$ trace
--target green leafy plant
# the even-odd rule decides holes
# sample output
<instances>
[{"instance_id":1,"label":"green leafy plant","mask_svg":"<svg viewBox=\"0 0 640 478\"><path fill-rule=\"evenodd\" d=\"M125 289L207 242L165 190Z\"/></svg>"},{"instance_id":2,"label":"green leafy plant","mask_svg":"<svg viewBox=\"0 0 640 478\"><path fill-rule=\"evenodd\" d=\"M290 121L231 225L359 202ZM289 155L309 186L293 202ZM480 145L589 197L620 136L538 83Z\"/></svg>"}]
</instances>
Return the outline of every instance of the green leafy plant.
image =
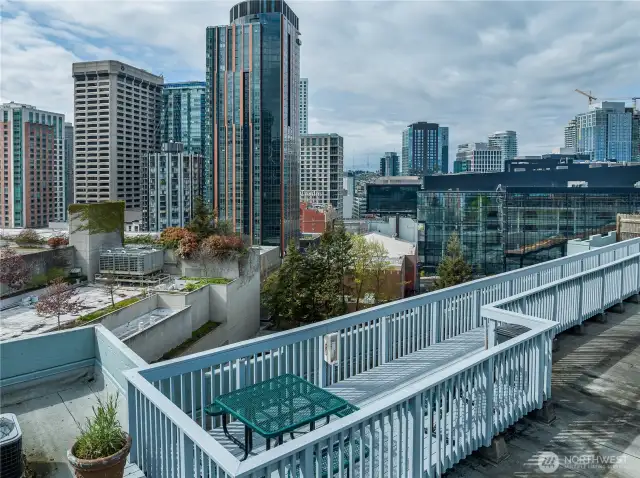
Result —
<instances>
[{"instance_id":1,"label":"green leafy plant","mask_svg":"<svg viewBox=\"0 0 640 478\"><path fill-rule=\"evenodd\" d=\"M73 450L74 456L81 459L96 459L110 456L121 450L126 445L126 436L121 426L117 417L119 395L109 395L105 401L98 398L98 405L93 407L94 417L87 419L87 425L81 428L81 433L77 440Z\"/></svg>"},{"instance_id":2,"label":"green leafy plant","mask_svg":"<svg viewBox=\"0 0 640 478\"><path fill-rule=\"evenodd\" d=\"M39 236L35 230L31 229L23 229L15 238L15 242L19 245L36 245L43 244L44 240Z\"/></svg>"}]
</instances>

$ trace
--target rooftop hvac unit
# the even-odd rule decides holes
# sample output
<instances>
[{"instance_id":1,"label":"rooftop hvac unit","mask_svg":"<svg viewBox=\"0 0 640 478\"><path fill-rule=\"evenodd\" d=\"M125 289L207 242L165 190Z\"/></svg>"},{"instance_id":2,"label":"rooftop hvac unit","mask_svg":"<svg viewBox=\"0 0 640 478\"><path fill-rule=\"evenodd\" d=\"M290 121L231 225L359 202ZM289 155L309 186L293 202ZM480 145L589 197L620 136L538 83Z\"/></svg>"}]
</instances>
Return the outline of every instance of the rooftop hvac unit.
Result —
<instances>
[{"instance_id":1,"label":"rooftop hvac unit","mask_svg":"<svg viewBox=\"0 0 640 478\"><path fill-rule=\"evenodd\" d=\"M20 478L23 473L22 444L22 433L15 415L10 413L0 414L0 478Z\"/></svg>"}]
</instances>

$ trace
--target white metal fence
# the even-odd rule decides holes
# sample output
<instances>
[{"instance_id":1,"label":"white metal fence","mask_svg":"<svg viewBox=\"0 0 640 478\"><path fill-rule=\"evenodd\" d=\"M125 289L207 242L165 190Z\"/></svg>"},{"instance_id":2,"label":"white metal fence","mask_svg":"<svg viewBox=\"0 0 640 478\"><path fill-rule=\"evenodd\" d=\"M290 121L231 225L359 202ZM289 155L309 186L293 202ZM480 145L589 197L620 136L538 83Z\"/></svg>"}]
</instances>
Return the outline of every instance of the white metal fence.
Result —
<instances>
[{"instance_id":1,"label":"white metal fence","mask_svg":"<svg viewBox=\"0 0 640 478\"><path fill-rule=\"evenodd\" d=\"M551 342L556 332L578 323L638 291L640 284L640 238L385 305L285 332L224 347L129 372L129 422L135 445L130 458L150 477L179 476L183 477L296 476L322 476L322 456L326 456L327 470L337 470L337 476L423 476L437 476L532 410L539 408L551 392ZM219 395L285 373L294 373L324 388L480 326L492 330L495 323L526 326L528 331L500 345L496 345L402 388L352 414L241 463L207 432L215 423L201 418L201 410ZM324 360L324 345L326 336L336 337L338 348L335 365L329 367Z\"/></svg>"}]
</instances>

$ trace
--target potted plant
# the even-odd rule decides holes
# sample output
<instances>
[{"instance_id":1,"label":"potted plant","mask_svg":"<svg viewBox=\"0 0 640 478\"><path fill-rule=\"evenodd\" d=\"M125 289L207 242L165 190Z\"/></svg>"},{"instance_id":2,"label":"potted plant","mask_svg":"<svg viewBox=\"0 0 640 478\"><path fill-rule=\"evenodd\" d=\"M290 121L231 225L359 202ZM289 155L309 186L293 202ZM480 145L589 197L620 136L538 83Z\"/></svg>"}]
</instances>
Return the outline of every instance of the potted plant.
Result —
<instances>
[{"instance_id":1,"label":"potted plant","mask_svg":"<svg viewBox=\"0 0 640 478\"><path fill-rule=\"evenodd\" d=\"M117 418L118 402L118 395L109 395L105 401L98 399L98 407L93 407L94 417L89 419L73 446L67 453L68 459L75 472L75 476L79 478L123 478L126 460L130 451L132 443L131 437L122 428Z\"/></svg>"}]
</instances>

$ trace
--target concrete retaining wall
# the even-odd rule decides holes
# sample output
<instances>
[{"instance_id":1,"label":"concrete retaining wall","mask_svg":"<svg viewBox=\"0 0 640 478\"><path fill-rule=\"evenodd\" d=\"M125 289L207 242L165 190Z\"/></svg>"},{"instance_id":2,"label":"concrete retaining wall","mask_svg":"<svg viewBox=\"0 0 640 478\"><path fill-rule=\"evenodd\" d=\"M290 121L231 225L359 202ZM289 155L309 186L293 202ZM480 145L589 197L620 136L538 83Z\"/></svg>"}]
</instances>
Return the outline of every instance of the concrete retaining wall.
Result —
<instances>
[{"instance_id":1,"label":"concrete retaining wall","mask_svg":"<svg viewBox=\"0 0 640 478\"><path fill-rule=\"evenodd\" d=\"M155 294L150 296L132 304L93 320L87 323L87 325L93 325L102 324L107 330L112 330L129 322L135 318L148 313L158 308L158 298Z\"/></svg>"},{"instance_id":2,"label":"concrete retaining wall","mask_svg":"<svg viewBox=\"0 0 640 478\"><path fill-rule=\"evenodd\" d=\"M119 340L108 330L102 325L95 326L95 353L96 367L99 367L104 375L108 376L118 387L122 393L127 393L127 382L122 372L131 369L146 366L147 362Z\"/></svg>"},{"instance_id":3,"label":"concrete retaining wall","mask_svg":"<svg viewBox=\"0 0 640 478\"><path fill-rule=\"evenodd\" d=\"M37 397L41 386L50 386L58 390L79 380L86 380L94 378L96 367L115 384L122 392L126 391L126 380L121 372L143 366L147 363L130 350L103 326L97 325L44 334L32 337L9 340L0 344L0 402L4 406Z\"/></svg>"},{"instance_id":4,"label":"concrete retaining wall","mask_svg":"<svg viewBox=\"0 0 640 478\"><path fill-rule=\"evenodd\" d=\"M191 320L191 307L187 306L186 308L166 317L147 328L135 334L124 340L124 344L146 361L151 362L159 359L167 352L189 339L192 335L193 328Z\"/></svg>"},{"instance_id":5,"label":"concrete retaining wall","mask_svg":"<svg viewBox=\"0 0 640 478\"><path fill-rule=\"evenodd\" d=\"M182 355L186 355L211 349L226 344L233 343L252 338L257 334L259 329L260 305L259 301L260 285L260 276L256 273L250 280L238 279L226 285L209 285L210 299L211 320L222 323L218 327L189 347Z\"/></svg>"}]
</instances>

